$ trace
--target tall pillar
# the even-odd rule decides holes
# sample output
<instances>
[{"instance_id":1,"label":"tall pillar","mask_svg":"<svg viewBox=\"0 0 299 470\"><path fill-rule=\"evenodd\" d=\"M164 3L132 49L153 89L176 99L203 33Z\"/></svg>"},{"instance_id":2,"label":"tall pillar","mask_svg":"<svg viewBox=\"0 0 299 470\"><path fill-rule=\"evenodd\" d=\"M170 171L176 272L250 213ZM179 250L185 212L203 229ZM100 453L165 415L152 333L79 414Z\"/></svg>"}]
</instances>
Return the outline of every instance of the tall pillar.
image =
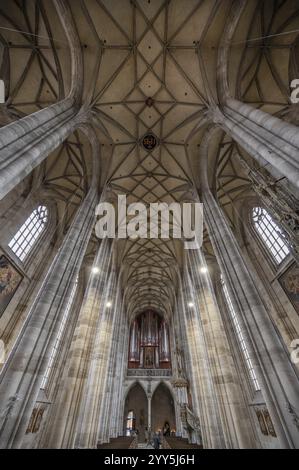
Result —
<instances>
[{"instance_id":1,"label":"tall pillar","mask_svg":"<svg viewBox=\"0 0 299 470\"><path fill-rule=\"evenodd\" d=\"M109 368L110 392L110 398L106 398L108 403L105 419L105 439L107 440L111 437L117 437L120 435L121 431L119 424L120 418L123 423L122 408L121 409L123 391L124 377L127 364L127 351L126 349L128 338L127 318L125 310L124 301L121 294L120 288L118 291L118 299L119 297L117 316L119 319L115 325L115 331L113 334L113 353L111 357Z\"/></svg>"},{"instance_id":2,"label":"tall pillar","mask_svg":"<svg viewBox=\"0 0 299 470\"><path fill-rule=\"evenodd\" d=\"M71 294L71 282L75 271L79 271L95 222L95 209L98 199L99 155L99 146L97 140L93 140L94 159L93 176L89 192L82 203L56 256L37 296L14 346L0 375L0 401L1 405L0 422L0 448L15 448L20 446L46 370L64 312L65 298Z\"/></svg>"},{"instance_id":3,"label":"tall pillar","mask_svg":"<svg viewBox=\"0 0 299 470\"><path fill-rule=\"evenodd\" d=\"M214 130L209 130L202 141L200 153L202 200L204 207L205 224L208 230L215 254L235 308L238 313L241 326L256 374L282 446L288 448L299 448L298 416L299 404L299 385L298 374L290 359L287 350L271 320L248 267L245 262L237 242L222 211L210 190L208 183L207 171L208 159L208 146Z\"/></svg>"},{"instance_id":4,"label":"tall pillar","mask_svg":"<svg viewBox=\"0 0 299 470\"><path fill-rule=\"evenodd\" d=\"M111 241L108 239L103 239L97 251L93 264L80 311L77 325L75 331L74 336L67 359L56 401L52 406L51 415L54 417L49 421L46 436L47 447L52 448L73 448L76 435L79 407L87 376L91 351L91 345L93 344L95 335L95 327L98 317L103 294L107 286L111 261Z\"/></svg>"},{"instance_id":5,"label":"tall pillar","mask_svg":"<svg viewBox=\"0 0 299 470\"><path fill-rule=\"evenodd\" d=\"M105 435L105 411L108 405L109 405L105 399L109 380L108 368L112 345L112 336L114 331L117 312L115 302L118 285L118 277L114 266L112 266L107 285L105 287L105 294L102 298L95 327L95 334L93 343L91 345L91 353L89 361L89 365L88 376L82 393L75 441L75 448L96 448L98 441L103 442ZM107 301L111 301L112 307L107 306Z\"/></svg>"},{"instance_id":6,"label":"tall pillar","mask_svg":"<svg viewBox=\"0 0 299 470\"><path fill-rule=\"evenodd\" d=\"M151 433L152 431L151 415L152 409L151 405L152 395L147 394L149 395L147 395L148 403L148 432Z\"/></svg>"},{"instance_id":7,"label":"tall pillar","mask_svg":"<svg viewBox=\"0 0 299 470\"><path fill-rule=\"evenodd\" d=\"M181 330L182 344L182 350L184 354L184 363L179 367L183 368L183 364L186 368L186 378L188 382L192 397L192 401L189 405L200 419L201 425L204 425L204 410L200 398L201 393L200 389L197 385L197 380L194 374L194 369L196 365L193 361L192 354L192 341L190 337L190 329L188 329L186 314L186 303L188 303L192 297L189 290L184 289L183 282L181 278L181 274L179 274L179 285L177 297L177 302L178 324ZM180 362L182 357L177 357Z\"/></svg>"},{"instance_id":8,"label":"tall pillar","mask_svg":"<svg viewBox=\"0 0 299 470\"><path fill-rule=\"evenodd\" d=\"M211 372L212 370L208 355L207 347L204 336L197 302L194 301L194 295L192 282L185 262L181 290L182 295L179 295L179 302L178 307L183 318L186 340L188 351L188 368L190 372L189 380L191 381L194 413L200 418L204 448L226 448L225 438L220 418L220 412L218 404L216 391Z\"/></svg>"},{"instance_id":9,"label":"tall pillar","mask_svg":"<svg viewBox=\"0 0 299 470\"><path fill-rule=\"evenodd\" d=\"M231 98L228 98L221 111L217 109L212 118L214 122L221 127L255 159L269 171L274 177L285 176L295 187L299 189L299 136L298 127L284 121L268 114L247 104Z\"/></svg>"},{"instance_id":10,"label":"tall pillar","mask_svg":"<svg viewBox=\"0 0 299 470\"><path fill-rule=\"evenodd\" d=\"M127 373L128 361L128 356L129 334L129 327L127 319L126 319L123 330L124 340L123 356L122 375L122 381L120 391L120 395L119 395L122 399L118 400L118 419L117 423L118 435L122 435L123 433L124 411L124 381Z\"/></svg>"},{"instance_id":11,"label":"tall pillar","mask_svg":"<svg viewBox=\"0 0 299 470\"><path fill-rule=\"evenodd\" d=\"M221 419L228 448L254 448L256 444L248 410L242 397L242 392L228 341L226 337L224 327L219 310L213 286L203 253L199 250L188 250L187 258L194 290L194 299L198 303L204 337L208 354L210 358L211 370L221 412Z\"/></svg>"},{"instance_id":12,"label":"tall pillar","mask_svg":"<svg viewBox=\"0 0 299 470\"><path fill-rule=\"evenodd\" d=\"M74 100L71 96L64 100L44 109L1 128L0 131L0 200L21 181L53 151L78 127L80 120L76 115L78 111L74 105Z\"/></svg>"},{"instance_id":13,"label":"tall pillar","mask_svg":"<svg viewBox=\"0 0 299 470\"><path fill-rule=\"evenodd\" d=\"M78 126L82 120L78 112L81 100L83 81L82 75L83 69L82 53L79 40L69 7L65 0L55 0L54 2L68 40L71 56L71 88L69 96L63 100L51 106L9 124L0 129L0 200L21 181L68 137Z\"/></svg>"},{"instance_id":14,"label":"tall pillar","mask_svg":"<svg viewBox=\"0 0 299 470\"><path fill-rule=\"evenodd\" d=\"M170 340L171 344L170 349L173 352L171 358L172 372L173 376L172 385L176 394L176 434L184 438L188 438L187 428L183 426L181 415L181 409L187 405L189 406L187 389L188 383L187 379L186 366L187 343L183 329L180 312L179 312L177 299L176 299L173 310L173 317L171 323L171 329Z\"/></svg>"},{"instance_id":15,"label":"tall pillar","mask_svg":"<svg viewBox=\"0 0 299 470\"><path fill-rule=\"evenodd\" d=\"M124 410L124 384L125 376L127 372L128 360L128 355L129 333L129 327L127 317L124 318L122 331L123 341L123 349L121 357L120 373L120 377L119 391L116 397L117 404L116 405L117 408L116 413L116 432L117 432L116 436L123 435Z\"/></svg>"},{"instance_id":16,"label":"tall pillar","mask_svg":"<svg viewBox=\"0 0 299 470\"><path fill-rule=\"evenodd\" d=\"M98 436L103 442L108 442L110 437L117 437L116 423L118 407L121 395L121 390L123 382L123 360L124 362L123 348L125 339L122 334L122 328L124 320L123 304L122 299L122 293L120 287L120 277L118 277L115 292L111 292L111 296L115 313L111 341L109 357L107 361L106 382L105 391L102 402L103 411L101 420L100 429Z\"/></svg>"},{"instance_id":17,"label":"tall pillar","mask_svg":"<svg viewBox=\"0 0 299 470\"><path fill-rule=\"evenodd\" d=\"M270 172L276 178L283 176L293 184L295 188L299 188L299 135L297 127L278 118L237 100L231 97L229 87L228 75L230 46L240 19L247 4L247 0L234 0L232 4L222 36L218 50L217 69L217 89L220 108L216 107L211 113L212 120L215 124L219 125L254 158Z\"/></svg>"}]
</instances>

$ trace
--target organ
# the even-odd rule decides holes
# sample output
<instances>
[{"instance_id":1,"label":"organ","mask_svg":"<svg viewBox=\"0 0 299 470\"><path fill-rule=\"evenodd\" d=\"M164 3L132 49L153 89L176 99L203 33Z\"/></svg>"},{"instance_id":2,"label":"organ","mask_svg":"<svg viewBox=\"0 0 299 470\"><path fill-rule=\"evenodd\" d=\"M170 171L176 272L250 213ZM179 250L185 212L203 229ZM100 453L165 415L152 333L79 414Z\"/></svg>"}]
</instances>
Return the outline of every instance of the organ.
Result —
<instances>
[{"instance_id":1,"label":"organ","mask_svg":"<svg viewBox=\"0 0 299 470\"><path fill-rule=\"evenodd\" d=\"M171 368L171 362L169 342L169 330L166 321L156 312L152 310L147 310L136 317L131 326L130 335L128 366L130 368L146 368L150 369L167 368Z\"/></svg>"}]
</instances>

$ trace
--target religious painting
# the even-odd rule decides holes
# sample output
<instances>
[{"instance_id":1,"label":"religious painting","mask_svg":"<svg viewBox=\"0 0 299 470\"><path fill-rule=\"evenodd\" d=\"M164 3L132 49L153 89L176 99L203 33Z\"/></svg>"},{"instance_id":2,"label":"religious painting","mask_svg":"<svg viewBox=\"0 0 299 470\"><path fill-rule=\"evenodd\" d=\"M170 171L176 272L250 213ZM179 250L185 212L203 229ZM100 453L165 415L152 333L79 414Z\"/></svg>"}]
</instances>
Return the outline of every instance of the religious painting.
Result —
<instances>
[{"instance_id":1,"label":"religious painting","mask_svg":"<svg viewBox=\"0 0 299 470\"><path fill-rule=\"evenodd\" d=\"M38 407L34 408L26 431L26 434L33 433L37 433L40 428L40 426L45 409L43 406L42 407Z\"/></svg>"},{"instance_id":2,"label":"religious painting","mask_svg":"<svg viewBox=\"0 0 299 470\"><path fill-rule=\"evenodd\" d=\"M154 358L154 348L152 347L145 347L144 350L144 367L147 368L153 368L155 367Z\"/></svg>"},{"instance_id":3,"label":"religious painting","mask_svg":"<svg viewBox=\"0 0 299 470\"><path fill-rule=\"evenodd\" d=\"M23 278L22 274L13 266L6 256L2 255L0 257L0 318L10 301L14 295L17 289Z\"/></svg>"},{"instance_id":4,"label":"religious painting","mask_svg":"<svg viewBox=\"0 0 299 470\"><path fill-rule=\"evenodd\" d=\"M37 414L38 409L36 408L34 408L31 415L29 423L26 430L26 434L32 433L33 432L34 424Z\"/></svg>"},{"instance_id":5,"label":"religious painting","mask_svg":"<svg viewBox=\"0 0 299 470\"><path fill-rule=\"evenodd\" d=\"M263 413L261 410L255 410L259 423L261 431L264 435L268 435L269 434L268 431L264 418Z\"/></svg>"},{"instance_id":6,"label":"religious painting","mask_svg":"<svg viewBox=\"0 0 299 470\"><path fill-rule=\"evenodd\" d=\"M276 433L269 413L267 409L266 408L263 412L264 417L268 430L269 434L274 437L276 437Z\"/></svg>"},{"instance_id":7,"label":"religious painting","mask_svg":"<svg viewBox=\"0 0 299 470\"><path fill-rule=\"evenodd\" d=\"M297 311L299 314L299 266L294 262L280 278L279 280L284 290Z\"/></svg>"}]
</instances>

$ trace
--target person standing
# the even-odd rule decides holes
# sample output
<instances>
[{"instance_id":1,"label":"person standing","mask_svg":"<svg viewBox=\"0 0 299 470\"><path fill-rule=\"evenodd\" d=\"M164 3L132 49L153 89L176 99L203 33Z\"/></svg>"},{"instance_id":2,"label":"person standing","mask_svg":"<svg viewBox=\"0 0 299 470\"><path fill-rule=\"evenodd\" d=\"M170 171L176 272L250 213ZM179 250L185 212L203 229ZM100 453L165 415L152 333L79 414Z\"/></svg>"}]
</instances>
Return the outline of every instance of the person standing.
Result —
<instances>
[{"instance_id":1,"label":"person standing","mask_svg":"<svg viewBox=\"0 0 299 470\"><path fill-rule=\"evenodd\" d=\"M149 441L149 432L147 427L145 427L145 441L147 445L145 446L148 447Z\"/></svg>"},{"instance_id":2,"label":"person standing","mask_svg":"<svg viewBox=\"0 0 299 470\"><path fill-rule=\"evenodd\" d=\"M158 433L156 432L154 435L153 441L154 447L154 449L159 449L160 447L160 438Z\"/></svg>"}]
</instances>

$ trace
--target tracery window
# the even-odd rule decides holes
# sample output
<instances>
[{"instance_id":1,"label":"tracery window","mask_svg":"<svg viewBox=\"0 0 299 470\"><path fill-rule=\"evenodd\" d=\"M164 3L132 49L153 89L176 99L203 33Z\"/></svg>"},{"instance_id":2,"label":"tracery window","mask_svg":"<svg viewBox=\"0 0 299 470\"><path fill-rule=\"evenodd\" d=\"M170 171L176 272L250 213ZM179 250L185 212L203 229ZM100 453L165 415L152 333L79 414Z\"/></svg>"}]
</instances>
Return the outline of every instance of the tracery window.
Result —
<instances>
[{"instance_id":1,"label":"tracery window","mask_svg":"<svg viewBox=\"0 0 299 470\"><path fill-rule=\"evenodd\" d=\"M255 229L257 233L269 251L273 258L276 263L279 264L287 257L290 252L289 248L287 244L284 239L284 236L282 231L265 208L257 207L252 208L252 217Z\"/></svg>"},{"instance_id":2,"label":"tracery window","mask_svg":"<svg viewBox=\"0 0 299 470\"><path fill-rule=\"evenodd\" d=\"M253 383L255 391L259 391L260 387L253 367L244 338L242 332L238 318L230 297L228 290L224 281L221 276L221 282L223 290L224 295L230 316L231 316L234 328L239 341L240 346L245 359L249 374Z\"/></svg>"},{"instance_id":3,"label":"tracery window","mask_svg":"<svg viewBox=\"0 0 299 470\"><path fill-rule=\"evenodd\" d=\"M8 245L18 258L23 261L32 249L37 240L40 236L44 230L48 220L48 210L46 206L41 205L35 208L17 232L9 242Z\"/></svg>"},{"instance_id":4,"label":"tracery window","mask_svg":"<svg viewBox=\"0 0 299 470\"><path fill-rule=\"evenodd\" d=\"M55 343L53 347L48 365L44 376L41 385L41 389L45 389L51 372L53 367L54 360L61 343L63 333L65 329L66 322L72 307L74 300L78 284L78 276L77 276L64 312L60 326L58 332Z\"/></svg>"},{"instance_id":5,"label":"tracery window","mask_svg":"<svg viewBox=\"0 0 299 470\"><path fill-rule=\"evenodd\" d=\"M133 410L129 411L126 422L126 436L131 436L133 430L135 430L135 423L136 421Z\"/></svg>"}]
</instances>

